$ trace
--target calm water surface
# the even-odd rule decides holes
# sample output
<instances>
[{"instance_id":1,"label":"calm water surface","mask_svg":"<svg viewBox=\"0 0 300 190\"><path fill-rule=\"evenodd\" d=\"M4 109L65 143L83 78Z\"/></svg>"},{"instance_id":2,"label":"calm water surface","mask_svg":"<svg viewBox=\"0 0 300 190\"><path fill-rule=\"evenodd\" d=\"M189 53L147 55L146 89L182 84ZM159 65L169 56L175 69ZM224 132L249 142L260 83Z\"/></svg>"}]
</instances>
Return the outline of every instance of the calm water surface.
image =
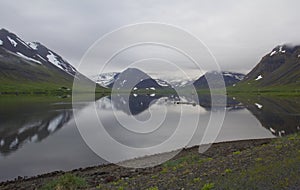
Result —
<instances>
[{"instance_id":1,"label":"calm water surface","mask_svg":"<svg viewBox=\"0 0 300 190\"><path fill-rule=\"evenodd\" d=\"M112 97L103 97L93 102L79 102L73 111L71 102L59 101L55 102L15 101L0 100L0 181L14 178L18 176L30 176L58 170L67 170L106 163L106 161L95 154L86 144L76 126L74 116L86 125L86 133L92 141L98 143L97 149L104 153L111 152L111 145L105 140L103 129L117 142L130 147L143 148L157 145L168 140L172 134L177 133L177 143L149 152L132 153L124 151L119 152L114 158L115 162L140 156L177 149L184 144L188 146L198 145L202 143L210 143L210 138L215 142L248 139L266 138L285 135L297 132L300 128L300 98L285 99L281 98L272 99L263 97L248 98L227 98L227 104L211 108L210 96L199 96L199 103L196 96L160 96L153 94L126 97L121 95L116 95ZM206 131L206 127L212 114L216 117L223 114L226 116L220 131ZM197 120L197 130L193 133L193 137L187 145L185 136L189 134ZM95 133L93 127L99 125L100 119L103 130ZM96 113L98 119L92 118L91 113ZM177 126L181 126L184 130L177 132ZM205 133L208 141L202 141ZM129 130L139 131L144 133L136 133ZM217 135L217 139L212 138Z\"/></svg>"}]
</instances>

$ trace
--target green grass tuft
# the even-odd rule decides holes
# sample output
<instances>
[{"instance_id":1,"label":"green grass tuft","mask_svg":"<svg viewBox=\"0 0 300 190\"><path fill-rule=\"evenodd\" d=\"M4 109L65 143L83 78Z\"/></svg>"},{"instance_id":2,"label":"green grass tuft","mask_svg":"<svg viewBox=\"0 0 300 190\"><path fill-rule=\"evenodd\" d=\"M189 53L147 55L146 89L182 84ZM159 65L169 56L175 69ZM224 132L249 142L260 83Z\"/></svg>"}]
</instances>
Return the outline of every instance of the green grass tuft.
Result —
<instances>
[{"instance_id":1,"label":"green grass tuft","mask_svg":"<svg viewBox=\"0 0 300 190\"><path fill-rule=\"evenodd\" d=\"M41 190L75 190L85 188L87 185L86 180L82 178L68 173L60 177L59 178L49 182L42 187Z\"/></svg>"}]
</instances>

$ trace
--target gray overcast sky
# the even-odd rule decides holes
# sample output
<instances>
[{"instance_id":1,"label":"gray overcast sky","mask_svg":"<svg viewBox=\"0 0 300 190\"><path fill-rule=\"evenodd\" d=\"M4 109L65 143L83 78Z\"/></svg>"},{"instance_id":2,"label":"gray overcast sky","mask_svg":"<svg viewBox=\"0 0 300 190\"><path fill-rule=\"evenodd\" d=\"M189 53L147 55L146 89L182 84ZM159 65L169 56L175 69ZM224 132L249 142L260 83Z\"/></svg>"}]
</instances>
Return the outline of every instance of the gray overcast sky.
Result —
<instances>
[{"instance_id":1,"label":"gray overcast sky","mask_svg":"<svg viewBox=\"0 0 300 190\"><path fill-rule=\"evenodd\" d=\"M198 37L208 46L215 56L223 70L237 71L246 73L254 67L262 57L277 45L285 43L300 43L300 18L299 14L300 0L243 0L213 1L191 0L187 1L171 0L167 1L155 0L143 1L135 0L85 1L63 0L56 1L52 0L1 0L0 5L0 26L14 32L26 41L38 41L60 54L76 66L87 49L99 38L106 33L125 25L141 22L160 22L167 23L181 27Z\"/></svg>"}]
</instances>

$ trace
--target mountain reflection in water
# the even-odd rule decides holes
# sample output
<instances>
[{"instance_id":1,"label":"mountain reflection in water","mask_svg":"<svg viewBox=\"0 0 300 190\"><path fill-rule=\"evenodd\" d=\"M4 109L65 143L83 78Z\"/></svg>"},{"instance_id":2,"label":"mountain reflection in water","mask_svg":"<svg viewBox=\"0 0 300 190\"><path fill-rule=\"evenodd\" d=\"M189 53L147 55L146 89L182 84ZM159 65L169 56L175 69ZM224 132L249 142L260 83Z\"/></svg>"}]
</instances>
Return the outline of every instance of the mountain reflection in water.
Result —
<instances>
[{"instance_id":1,"label":"mountain reflection in water","mask_svg":"<svg viewBox=\"0 0 300 190\"><path fill-rule=\"evenodd\" d=\"M25 103L0 101L0 169L6 172L0 172L0 180L10 179L19 175L30 176L57 170L68 170L76 168L106 163L106 161L98 157L85 143L76 127L74 116L82 118L86 127L91 127L99 122L90 117L91 112L96 110L101 121L105 126L105 130L115 139L124 145L140 148L152 146L162 143L174 133L183 113L185 119L181 121L184 129L179 135L178 143L184 140L179 137L189 133L195 117L199 117L198 127L193 137L187 146L200 145L205 129L212 113L226 113L225 119L215 142L247 139L266 138L294 133L299 131L300 117L300 98L293 98L241 97L232 97L214 96L215 107L210 105L212 101L210 95L186 95L180 96L167 94L161 95L153 94L133 94L129 96L118 94L98 99L94 102L90 101L79 102L74 113L71 102L50 102L46 103L34 102ZM152 129L153 125L158 124L162 126L147 135L143 134L131 134L127 129L123 128L115 117L118 117L135 129L147 128ZM112 151L109 145L103 139L102 133L89 133L101 146L101 150ZM129 152L119 152L121 160L147 155L148 153L133 155ZM150 117L154 115L165 118L162 123ZM135 127L131 122L132 117L138 121ZM172 151L168 148L153 153ZM178 149L183 147L173 147Z\"/></svg>"}]
</instances>

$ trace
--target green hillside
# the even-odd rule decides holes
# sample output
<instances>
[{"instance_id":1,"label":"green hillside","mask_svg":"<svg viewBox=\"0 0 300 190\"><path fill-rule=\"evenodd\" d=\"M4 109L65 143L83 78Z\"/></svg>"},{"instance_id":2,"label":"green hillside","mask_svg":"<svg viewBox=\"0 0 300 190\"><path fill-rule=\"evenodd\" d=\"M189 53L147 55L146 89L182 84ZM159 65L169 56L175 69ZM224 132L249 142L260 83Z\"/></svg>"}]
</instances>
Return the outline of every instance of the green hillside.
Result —
<instances>
[{"instance_id":1,"label":"green hillside","mask_svg":"<svg viewBox=\"0 0 300 190\"><path fill-rule=\"evenodd\" d=\"M1 94L59 94L66 93L70 94L72 89L73 81L73 77L65 72L55 68L56 67L51 68L51 65L48 66L44 64L43 65L23 59L1 48L0 49L0 90ZM88 85L94 85L94 83L86 78L87 77L82 76L79 80L81 81L83 90ZM97 91L103 92L108 90L102 87L97 86Z\"/></svg>"}]
</instances>

